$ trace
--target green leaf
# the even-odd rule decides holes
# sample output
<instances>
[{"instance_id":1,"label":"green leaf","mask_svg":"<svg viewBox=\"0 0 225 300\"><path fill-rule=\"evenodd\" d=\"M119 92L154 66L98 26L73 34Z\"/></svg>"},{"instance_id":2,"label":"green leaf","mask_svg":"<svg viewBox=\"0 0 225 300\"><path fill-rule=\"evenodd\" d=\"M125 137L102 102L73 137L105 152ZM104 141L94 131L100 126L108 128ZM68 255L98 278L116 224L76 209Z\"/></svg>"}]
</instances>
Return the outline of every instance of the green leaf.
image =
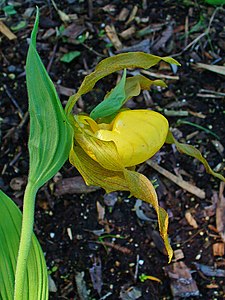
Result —
<instances>
[{"instance_id":1,"label":"green leaf","mask_svg":"<svg viewBox=\"0 0 225 300\"><path fill-rule=\"evenodd\" d=\"M170 130L167 137L166 143L171 144L173 144L173 142L176 146L178 151L185 154L195 158L201 162L204 166L206 170L206 172L216 177L225 182L225 177L218 173L213 171L209 165L207 161L202 155L199 150L194 147L194 146L178 142L174 137Z\"/></svg>"},{"instance_id":2,"label":"green leaf","mask_svg":"<svg viewBox=\"0 0 225 300\"><path fill-rule=\"evenodd\" d=\"M36 50L36 37L38 28L39 12L37 11L36 21L33 29L27 58L26 71L26 77L29 101L30 123L30 133L28 147L29 147L30 163L29 181L33 183L38 188L40 187L53 176L54 176L68 158L69 152L71 148L73 138L72 129L62 107L53 83L49 77L41 60Z\"/></svg>"},{"instance_id":3,"label":"green leaf","mask_svg":"<svg viewBox=\"0 0 225 300\"><path fill-rule=\"evenodd\" d=\"M206 3L213 5L221 5L225 4L225 0L205 0Z\"/></svg>"},{"instance_id":4,"label":"green leaf","mask_svg":"<svg viewBox=\"0 0 225 300\"><path fill-rule=\"evenodd\" d=\"M21 21L15 25L13 25L10 27L12 31L13 30L15 32L16 32L26 27L27 23L27 22L23 20Z\"/></svg>"},{"instance_id":5,"label":"green leaf","mask_svg":"<svg viewBox=\"0 0 225 300\"><path fill-rule=\"evenodd\" d=\"M80 56L81 52L79 51L72 51L70 52L69 52L63 55L60 59L60 61L67 63L69 63L77 57Z\"/></svg>"},{"instance_id":6,"label":"green leaf","mask_svg":"<svg viewBox=\"0 0 225 300\"><path fill-rule=\"evenodd\" d=\"M108 97L107 97L92 110L89 116L95 120L98 118L105 117L115 113L121 108L124 103L126 99L125 87L126 79L126 68L123 73L123 75L120 81L116 86L110 93Z\"/></svg>"},{"instance_id":7,"label":"green leaf","mask_svg":"<svg viewBox=\"0 0 225 300\"><path fill-rule=\"evenodd\" d=\"M168 57L161 57L141 52L131 52L127 53L119 54L115 56L107 58L101 61L96 67L95 71L90 74L91 75L86 76L79 89L77 93L69 98L69 100L66 106L66 113L69 114L77 100L84 94L85 94L92 90L96 83L101 79L114 72L128 68L141 68L146 69L150 68L155 65L162 60L166 62L171 64L180 65L175 59Z\"/></svg>"},{"instance_id":8,"label":"green leaf","mask_svg":"<svg viewBox=\"0 0 225 300\"><path fill-rule=\"evenodd\" d=\"M15 10L13 5L8 5L4 7L3 10L7 16L9 16L17 14L17 11Z\"/></svg>"},{"instance_id":9,"label":"green leaf","mask_svg":"<svg viewBox=\"0 0 225 300\"><path fill-rule=\"evenodd\" d=\"M11 199L0 190L0 299L5 300L13 300L14 283L16 264L18 252L22 219L22 215L20 211ZM47 269L43 253L39 244L34 234L33 234L31 250L30 249L24 284L24 292L23 299L26 300L34 299L41 300L48 300L48 280Z\"/></svg>"},{"instance_id":10,"label":"green leaf","mask_svg":"<svg viewBox=\"0 0 225 300\"><path fill-rule=\"evenodd\" d=\"M90 115L93 119L101 118L101 122L110 123L115 116L119 111L124 104L131 98L139 95L142 90L149 90L152 84L153 85L164 87L168 86L161 80L155 80L153 81L141 75L137 75L132 77L126 78L125 85L123 83L123 87L115 93L114 92L118 85L107 95L106 99L93 109ZM99 111L96 116L96 110L99 106ZM114 97L112 97L112 93L114 93ZM121 83L122 79L119 83Z\"/></svg>"}]
</instances>

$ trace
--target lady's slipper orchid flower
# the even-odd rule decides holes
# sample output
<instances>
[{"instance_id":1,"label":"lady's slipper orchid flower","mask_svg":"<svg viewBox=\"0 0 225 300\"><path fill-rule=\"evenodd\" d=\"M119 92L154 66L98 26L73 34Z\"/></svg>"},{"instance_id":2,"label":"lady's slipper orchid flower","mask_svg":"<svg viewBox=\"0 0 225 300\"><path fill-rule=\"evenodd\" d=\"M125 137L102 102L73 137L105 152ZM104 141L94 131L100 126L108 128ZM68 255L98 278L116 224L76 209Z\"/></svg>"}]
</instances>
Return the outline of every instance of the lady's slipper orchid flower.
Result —
<instances>
[{"instance_id":1,"label":"lady's slipper orchid flower","mask_svg":"<svg viewBox=\"0 0 225 300\"><path fill-rule=\"evenodd\" d=\"M138 173L133 170L136 165L141 163L153 156L162 146L166 139L168 131L168 122L165 117L158 113L153 111L141 109L142 110L128 110L120 111L109 124L103 123L98 123L88 116L84 115L76 115L73 120L74 136L74 146L70 154L70 161L79 171L88 185L95 185L100 186L108 192L119 190L126 191L130 191L132 195L136 197L152 204L158 216L160 233L163 238L169 257L170 261L172 257L172 250L169 243L167 234L168 222L168 216L166 212L163 208L159 207L156 193L154 188L150 181L143 175Z\"/></svg>"},{"instance_id":2,"label":"lady's slipper orchid flower","mask_svg":"<svg viewBox=\"0 0 225 300\"><path fill-rule=\"evenodd\" d=\"M124 191L129 191L133 196L149 203L153 206L158 216L159 230L162 237L169 256L169 261L172 259L173 252L169 242L167 233L168 225L168 216L165 210L158 205L157 194L151 182L143 175L134 171L135 166L143 162L153 156L161 147L164 143L175 144L179 152L184 153L197 159L203 163L206 168L207 172L224 181L225 179L222 175L217 173L212 170L205 159L197 149L190 145L179 143L168 129L168 122L161 114L147 110L120 110L125 102L131 98L140 95L141 90L148 90L154 84L165 88L165 83L160 80L153 81L141 75L137 75L127 78L125 70L121 80L115 88L109 92L101 103L93 109L89 116L85 115L77 115L73 117L71 114L73 106L81 96L91 91L97 82L104 77L114 72L131 68L148 69L155 65L161 60L174 65L180 65L177 61L169 57L161 57L139 52L134 53L125 53L107 58L98 64L94 72L87 76L85 78L76 94L71 96L68 102L65 110L68 117L74 130L74 143L70 153L70 161L79 171L88 185L95 185L100 186L108 192L119 190ZM103 121L107 120L105 124Z\"/></svg>"},{"instance_id":3,"label":"lady's slipper orchid flower","mask_svg":"<svg viewBox=\"0 0 225 300\"><path fill-rule=\"evenodd\" d=\"M110 124L102 123L97 124L94 120L87 116L78 116L77 121L80 128L84 125L83 129L84 129L86 133L102 141L114 143L120 160L124 167L132 167L145 161L154 155L162 146L165 142L168 131L168 122L166 118L157 112L142 109L140 110L126 110L118 113L117 115ZM78 142L84 150L88 148L88 146L83 144L88 141L84 142L78 138ZM95 154L89 151L86 151L89 156L96 160ZM76 132L75 134L75 140L76 138Z\"/></svg>"}]
</instances>

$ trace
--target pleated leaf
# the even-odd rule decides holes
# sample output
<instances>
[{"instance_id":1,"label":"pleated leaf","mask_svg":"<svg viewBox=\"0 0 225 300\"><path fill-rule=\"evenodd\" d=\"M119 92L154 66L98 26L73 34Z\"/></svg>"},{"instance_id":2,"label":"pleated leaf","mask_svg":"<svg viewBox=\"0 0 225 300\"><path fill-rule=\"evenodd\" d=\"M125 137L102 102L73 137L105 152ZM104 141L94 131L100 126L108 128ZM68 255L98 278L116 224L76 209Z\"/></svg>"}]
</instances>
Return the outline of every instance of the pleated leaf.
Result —
<instances>
[{"instance_id":1,"label":"pleated leaf","mask_svg":"<svg viewBox=\"0 0 225 300\"><path fill-rule=\"evenodd\" d=\"M12 200L1 191L0 192L0 300L13 300L14 282L15 278L16 262L18 253L22 220L22 214ZM33 299L42 300L48 300L48 279L47 270L43 253L41 248L34 234L33 233L32 244L29 254L25 279L24 284L23 300L29 300Z\"/></svg>"},{"instance_id":2,"label":"pleated leaf","mask_svg":"<svg viewBox=\"0 0 225 300\"><path fill-rule=\"evenodd\" d=\"M26 76L29 102L30 124L29 148L30 158L30 164L29 181L35 184L38 189L41 186L53 176L54 176L68 158L69 152L72 145L72 131L57 94L54 86L36 50L36 37L38 28L39 12L37 11L36 21L33 29L27 58L26 71Z\"/></svg>"}]
</instances>

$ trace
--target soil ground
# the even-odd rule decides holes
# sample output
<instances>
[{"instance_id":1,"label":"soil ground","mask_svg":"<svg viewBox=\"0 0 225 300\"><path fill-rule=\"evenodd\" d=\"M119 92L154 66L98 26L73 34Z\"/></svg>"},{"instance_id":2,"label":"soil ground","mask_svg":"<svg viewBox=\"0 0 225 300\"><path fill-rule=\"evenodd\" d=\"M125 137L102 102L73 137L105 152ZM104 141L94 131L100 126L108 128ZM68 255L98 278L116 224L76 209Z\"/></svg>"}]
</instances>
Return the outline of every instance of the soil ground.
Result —
<instances>
[{"instance_id":1,"label":"soil ground","mask_svg":"<svg viewBox=\"0 0 225 300\"><path fill-rule=\"evenodd\" d=\"M25 63L29 39L34 21L35 5L40 7L40 23L37 46L41 57L58 91L64 106L69 96L79 87L85 75L89 74L101 59L117 53L129 51L143 51L162 56L173 56L182 64L176 71L162 63L150 71L162 75L168 85L166 89L159 90L155 88L128 103L130 108L150 108L165 114L179 139L196 146L206 157L211 167L223 173L225 167L224 154L225 126L224 122L225 106L225 90L224 75L197 68L197 63L223 66L225 62L224 41L225 9L208 5L201 1L159 1L78 1L72 0L56 1L57 8L69 16L70 22L63 22L50 1L18 1L9 2L14 4L15 13L7 15L3 10L7 3L1 5L1 21L17 35L15 39L10 40L4 34L0 34L0 67L1 95L0 99L1 125L0 187L22 208L22 200L28 172L28 155L27 144L29 125L25 76ZM97 189L91 192L82 184L78 172L67 162L58 175L38 192L35 217L35 232L43 249L52 281L50 299L178 299L183 297L191 299L225 299L225 274L224 242L218 231L219 224L224 229L218 216L219 202L223 197L223 186L220 181L207 174L203 166L196 160L180 154L168 144L159 151L158 162L160 166L191 184L194 191L196 186L206 193L202 199L174 184L169 175L164 176L145 163L140 168L150 180L157 179L158 186L157 191L160 203L170 215L169 236L176 255L171 265L175 272L168 271L167 257L158 233L154 213L149 206L135 207L136 199L130 198L128 194L119 192L108 199L103 190ZM117 73L98 83L95 90L78 101L77 111L90 111L116 83ZM113 26L121 42L118 46L106 33L108 26ZM60 60L62 56L71 51L79 51L80 55L68 63ZM139 277L142 273L160 279L161 283L148 279L142 282ZM192 279L184 278L189 269ZM69 184L62 191L62 182ZM177 297L171 286L178 289ZM207 274L206 266L213 267ZM183 274L180 267L184 266ZM78 281L83 275L83 281Z\"/></svg>"}]
</instances>

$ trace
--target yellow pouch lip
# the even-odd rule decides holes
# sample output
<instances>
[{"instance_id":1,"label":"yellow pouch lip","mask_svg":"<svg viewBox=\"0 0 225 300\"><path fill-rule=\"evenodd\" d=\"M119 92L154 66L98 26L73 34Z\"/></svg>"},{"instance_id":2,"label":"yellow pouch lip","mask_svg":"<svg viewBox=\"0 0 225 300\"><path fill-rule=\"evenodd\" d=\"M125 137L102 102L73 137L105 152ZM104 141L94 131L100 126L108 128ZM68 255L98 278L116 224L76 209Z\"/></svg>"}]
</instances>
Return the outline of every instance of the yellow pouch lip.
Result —
<instances>
[{"instance_id":1,"label":"yellow pouch lip","mask_svg":"<svg viewBox=\"0 0 225 300\"><path fill-rule=\"evenodd\" d=\"M102 141L110 141L114 142L120 155L125 167L130 167L142 163L151 157L162 147L165 142L169 126L166 118L159 113L149 110L141 109L139 110L132 110L120 112L113 120L111 123L112 130L99 129L99 130L95 132L95 136Z\"/></svg>"}]
</instances>

